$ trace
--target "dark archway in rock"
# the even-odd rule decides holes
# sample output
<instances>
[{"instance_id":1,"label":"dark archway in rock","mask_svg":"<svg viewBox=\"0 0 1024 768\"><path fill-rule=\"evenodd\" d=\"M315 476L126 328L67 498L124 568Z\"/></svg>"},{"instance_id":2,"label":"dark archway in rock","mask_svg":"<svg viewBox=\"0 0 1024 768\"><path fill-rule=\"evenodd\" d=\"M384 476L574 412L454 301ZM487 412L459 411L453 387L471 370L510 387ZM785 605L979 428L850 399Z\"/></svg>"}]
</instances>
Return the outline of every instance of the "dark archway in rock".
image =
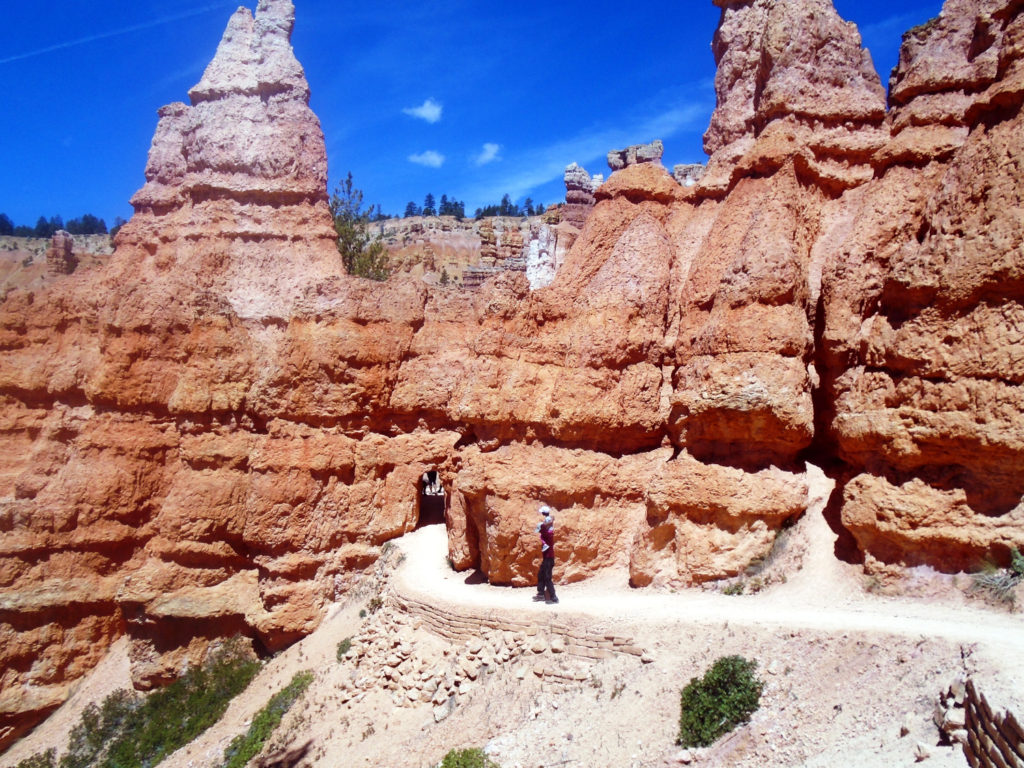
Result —
<instances>
[{"instance_id":1,"label":"dark archway in rock","mask_svg":"<svg viewBox=\"0 0 1024 768\"><path fill-rule=\"evenodd\" d=\"M444 524L446 507L447 497L438 472L432 469L424 473L419 480L418 511L418 520L417 527L422 527L427 525Z\"/></svg>"}]
</instances>

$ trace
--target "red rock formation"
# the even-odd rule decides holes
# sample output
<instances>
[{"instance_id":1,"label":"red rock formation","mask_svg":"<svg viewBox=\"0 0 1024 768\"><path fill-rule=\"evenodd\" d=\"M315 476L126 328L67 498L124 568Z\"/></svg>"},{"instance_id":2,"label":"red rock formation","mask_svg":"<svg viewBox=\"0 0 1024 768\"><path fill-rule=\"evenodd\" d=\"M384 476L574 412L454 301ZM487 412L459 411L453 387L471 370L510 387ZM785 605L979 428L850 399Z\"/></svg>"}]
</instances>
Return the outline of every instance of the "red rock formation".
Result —
<instances>
[{"instance_id":1,"label":"red rock formation","mask_svg":"<svg viewBox=\"0 0 1024 768\"><path fill-rule=\"evenodd\" d=\"M294 8L290 0L262 0L255 16L242 7L232 17L215 57L190 93L191 107L178 103L162 108L146 171L147 184L131 199L137 213L118 235L119 264L130 274L149 273L169 277L200 290L216 290L239 317L287 316L309 285L339 273L332 220L327 206L325 146L318 119L308 107L309 88L289 41L294 22Z\"/></svg>"},{"instance_id":2,"label":"red rock formation","mask_svg":"<svg viewBox=\"0 0 1024 768\"><path fill-rule=\"evenodd\" d=\"M656 162L625 166L603 184L578 239L549 287L531 291L524 274L501 272L472 292L437 289L413 279L377 284L342 275L326 206L323 141L290 46L291 2L263 0L254 19L240 10L191 101L163 109L135 216L106 267L62 277L43 289L6 292L0 316L0 747L53 708L117 635L129 635L139 685L167 680L204 652L208 639L238 631L273 649L315 628L324 605L375 559L380 544L418 525L422 473L437 469L448 494L449 553L458 567L478 567L495 583L529 584L535 572L534 509L542 501L557 508L561 581L616 567L638 584L684 585L735 574L767 552L779 527L807 505L802 458L815 451L847 463L842 514L863 550L882 560L956 565L973 553L1024 542L1014 495L1020 497L1020 250L1020 5L1006 0L951 1L943 20L909 38L889 117L855 31L823 0L725 2L715 50L721 64L707 175L686 190ZM966 50L947 86L930 50ZM966 29L988 30L965 49Z\"/></svg>"},{"instance_id":3,"label":"red rock formation","mask_svg":"<svg viewBox=\"0 0 1024 768\"><path fill-rule=\"evenodd\" d=\"M308 107L308 87L288 42L294 15L290 1L261 2L255 18L243 8L233 16L216 57L191 95L193 104L163 108L147 167L147 184L133 199L137 215L119 232L117 252L105 269L66 277L41 296L31 289L9 292L0 312L3 469L0 473L0 637L0 746L62 701L71 682L99 659L113 638L130 633L140 684L176 675L187 656L202 653L206 639L244 629L271 646L312 628L319 618L304 581L311 566L247 522L286 491L287 482L258 483L255 456L271 431L246 403L264 374L255 366L311 288L341 271L326 199L326 156L318 121ZM332 547L339 571L367 559Z\"/></svg>"},{"instance_id":4,"label":"red rock formation","mask_svg":"<svg viewBox=\"0 0 1024 768\"><path fill-rule=\"evenodd\" d=\"M500 239L500 243L498 249L498 256L500 261L506 263L522 261L523 257L524 238L522 233L518 226L508 226L501 232Z\"/></svg>"},{"instance_id":5,"label":"red rock formation","mask_svg":"<svg viewBox=\"0 0 1024 768\"><path fill-rule=\"evenodd\" d=\"M684 187L692 187L702 178L706 170L705 164L678 164L673 167L673 177Z\"/></svg>"},{"instance_id":6,"label":"red rock formation","mask_svg":"<svg viewBox=\"0 0 1024 768\"><path fill-rule=\"evenodd\" d=\"M564 181L566 188L566 202L562 209L562 221L578 229L582 227L593 208L595 202L594 193L596 186L592 178L588 172L576 163L572 163L566 169L564 175Z\"/></svg>"},{"instance_id":7,"label":"red rock formation","mask_svg":"<svg viewBox=\"0 0 1024 768\"><path fill-rule=\"evenodd\" d=\"M482 222L479 228L479 233L481 241L480 254L480 263L485 266L496 266L499 260L498 245L498 237L495 231L492 220L488 219Z\"/></svg>"},{"instance_id":8,"label":"red rock formation","mask_svg":"<svg viewBox=\"0 0 1024 768\"><path fill-rule=\"evenodd\" d=\"M622 150L612 150L607 155L608 165L613 172L621 170L631 165L645 163L660 163L664 150L662 140L655 140L646 144L633 145Z\"/></svg>"},{"instance_id":9,"label":"red rock formation","mask_svg":"<svg viewBox=\"0 0 1024 768\"><path fill-rule=\"evenodd\" d=\"M47 270L53 275L60 275L69 274L74 271L78 261L74 253L74 242L72 236L64 230L58 230L51 239L51 244L46 253Z\"/></svg>"},{"instance_id":10,"label":"red rock formation","mask_svg":"<svg viewBox=\"0 0 1024 768\"><path fill-rule=\"evenodd\" d=\"M938 18L907 35L892 85L891 142L878 155L880 179L850 206L844 226L850 233L826 278L824 346L831 389L832 426L840 454L854 476L845 488L841 517L869 558L910 565L924 563L951 570L974 568L987 556L1008 561L1008 548L1024 546L1024 436L1020 425L1023 346L1017 326L1024 315L1024 234L1019 213L1024 197L1024 117L1024 12L1018 2L949 0Z\"/></svg>"},{"instance_id":11,"label":"red rock formation","mask_svg":"<svg viewBox=\"0 0 1024 768\"><path fill-rule=\"evenodd\" d=\"M716 77L717 106L704 140L705 148L712 157L699 187L705 195L720 197L745 176L770 174L792 159L802 177L834 193L860 185L873 177L872 156L887 140L881 125L885 116L885 94L854 24L842 21L829 0L802 0L798 2L776 2L772 0L713 0L723 11L713 45L718 71Z\"/></svg>"}]
</instances>

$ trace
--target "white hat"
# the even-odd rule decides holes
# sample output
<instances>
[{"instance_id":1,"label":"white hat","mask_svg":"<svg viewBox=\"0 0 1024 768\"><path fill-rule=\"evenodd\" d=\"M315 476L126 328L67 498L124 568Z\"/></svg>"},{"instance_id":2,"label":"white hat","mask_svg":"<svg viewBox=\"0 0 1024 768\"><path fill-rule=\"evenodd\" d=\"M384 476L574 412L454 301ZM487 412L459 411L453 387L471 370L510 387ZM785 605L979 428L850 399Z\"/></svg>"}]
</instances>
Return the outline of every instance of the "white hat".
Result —
<instances>
[{"instance_id":1,"label":"white hat","mask_svg":"<svg viewBox=\"0 0 1024 768\"><path fill-rule=\"evenodd\" d=\"M546 505L542 505L538 510L540 515L543 516L548 517L552 515L552 511L550 507Z\"/></svg>"}]
</instances>

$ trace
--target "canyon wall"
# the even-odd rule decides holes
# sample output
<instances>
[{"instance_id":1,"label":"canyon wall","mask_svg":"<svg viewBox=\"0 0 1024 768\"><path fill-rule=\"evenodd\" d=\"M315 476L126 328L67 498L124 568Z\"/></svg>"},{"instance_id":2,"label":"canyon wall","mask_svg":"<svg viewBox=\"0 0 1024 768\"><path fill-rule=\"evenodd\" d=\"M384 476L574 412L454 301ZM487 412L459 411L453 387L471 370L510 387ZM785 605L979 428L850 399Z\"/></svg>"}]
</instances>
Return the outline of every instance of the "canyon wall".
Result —
<instances>
[{"instance_id":1,"label":"canyon wall","mask_svg":"<svg viewBox=\"0 0 1024 768\"><path fill-rule=\"evenodd\" d=\"M423 472L437 469L447 493L448 554L457 569L477 568L493 583L528 585L536 573L535 509L543 501L555 507L561 582L612 569L636 585L684 586L737 574L769 551L779 529L807 509L806 460L824 464L841 482L834 506L863 559L957 569L1024 544L1021 430L1021 119L1024 7L1015 0L949 0L939 19L907 36L888 106L855 27L841 20L828 0L724 0L715 44L718 104L705 139L710 163L684 187L655 161L624 165L601 185L549 285L533 290L525 272L499 272L468 292L406 276L381 284L344 276L327 207L324 140L289 40L295 12L290 0L261 0L254 16L240 8L189 103L162 109L135 215L118 235L116 252L103 267L56 276L44 286L4 289L0 319L0 749L53 709L117 637L128 635L137 685L165 682L202 655L211 639L239 631L271 651L308 632L385 542L419 525Z\"/></svg>"},{"instance_id":2,"label":"canyon wall","mask_svg":"<svg viewBox=\"0 0 1024 768\"><path fill-rule=\"evenodd\" d=\"M1005 563L1010 546L1020 546L1024 517L1024 429L1021 415L1024 404L1024 304L1024 118L1024 17L1019 1L949 0L939 18L907 34L890 88L892 105L885 126L890 140L875 156L876 180L849 197L844 212L822 242L835 251L824 274L822 352L825 365L828 429L848 473L842 500L842 521L870 560L898 564L934 564L948 570L975 568L987 555Z\"/></svg>"}]
</instances>

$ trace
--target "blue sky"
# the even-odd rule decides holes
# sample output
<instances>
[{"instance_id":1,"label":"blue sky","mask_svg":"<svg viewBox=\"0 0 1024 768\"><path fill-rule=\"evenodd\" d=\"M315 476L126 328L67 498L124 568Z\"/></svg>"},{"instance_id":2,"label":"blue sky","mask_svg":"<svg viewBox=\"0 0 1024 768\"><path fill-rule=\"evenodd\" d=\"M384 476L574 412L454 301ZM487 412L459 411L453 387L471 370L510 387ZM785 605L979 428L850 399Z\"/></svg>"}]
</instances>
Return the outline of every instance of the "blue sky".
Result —
<instances>
[{"instance_id":1,"label":"blue sky","mask_svg":"<svg viewBox=\"0 0 1024 768\"><path fill-rule=\"evenodd\" d=\"M381 204L386 213L401 214L409 200L422 204L426 192L464 200L468 210L499 201L503 194L550 203L563 199L562 169L577 161L593 173L606 173L605 152L660 137L666 144L665 165L705 160L700 140L714 106L714 64L709 45L721 12L708 0L653 0L639 6L595 0L564 0L543 4L447 0L379 3L330 0L296 0L297 20L293 43L312 87L312 107L321 119L327 142L331 188L349 170L368 201ZM0 209L17 223L33 225L40 215L130 217L129 198L140 185L159 106L184 100L213 55L227 21L239 1L55 0L47 3L8 3L0 30L0 81L4 90L0 118ZM938 14L942 0L834 0L842 17L857 22L885 83L896 61L902 32Z\"/></svg>"}]
</instances>

